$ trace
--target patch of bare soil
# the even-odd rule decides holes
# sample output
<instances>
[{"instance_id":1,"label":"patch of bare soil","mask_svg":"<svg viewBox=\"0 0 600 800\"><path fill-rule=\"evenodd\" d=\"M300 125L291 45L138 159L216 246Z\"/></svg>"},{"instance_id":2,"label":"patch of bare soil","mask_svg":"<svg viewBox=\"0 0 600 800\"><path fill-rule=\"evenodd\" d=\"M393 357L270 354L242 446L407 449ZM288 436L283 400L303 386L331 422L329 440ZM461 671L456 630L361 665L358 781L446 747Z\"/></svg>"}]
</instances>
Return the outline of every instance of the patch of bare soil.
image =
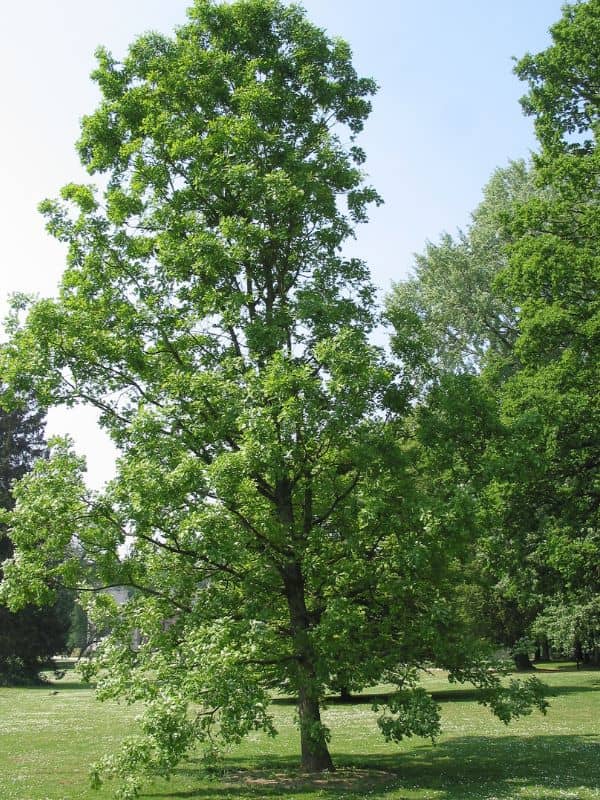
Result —
<instances>
[{"instance_id":1,"label":"patch of bare soil","mask_svg":"<svg viewBox=\"0 0 600 800\"><path fill-rule=\"evenodd\" d=\"M226 788L235 788L235 786L260 786L285 790L312 789L326 788L330 790L351 791L363 790L369 788L380 788L393 782L395 777L395 773L382 770L372 770L348 768L339 768L332 772L314 773L307 773L299 771L294 773L247 769L227 771L222 780Z\"/></svg>"}]
</instances>

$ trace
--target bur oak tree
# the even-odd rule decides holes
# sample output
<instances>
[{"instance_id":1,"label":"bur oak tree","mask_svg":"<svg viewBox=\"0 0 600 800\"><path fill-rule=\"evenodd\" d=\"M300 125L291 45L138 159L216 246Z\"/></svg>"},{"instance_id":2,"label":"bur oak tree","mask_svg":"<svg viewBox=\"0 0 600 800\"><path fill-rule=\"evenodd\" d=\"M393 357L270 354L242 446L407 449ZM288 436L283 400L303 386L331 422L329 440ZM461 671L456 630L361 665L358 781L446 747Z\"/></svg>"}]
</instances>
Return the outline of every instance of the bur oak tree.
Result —
<instances>
[{"instance_id":1,"label":"bur oak tree","mask_svg":"<svg viewBox=\"0 0 600 800\"><path fill-rule=\"evenodd\" d=\"M331 685L359 689L384 677L398 685L379 721L389 740L412 734L435 736L439 726L438 706L417 686L419 666L433 659L457 680L471 680L488 692L481 697L504 719L545 705L535 683L502 688L479 643L465 640L453 616L454 586L467 543L462 533L435 523L420 502L418 468L403 425L411 394L408 376L396 371L368 338L377 318L367 268L342 248L378 196L363 180L364 154L354 141L369 112L374 82L356 75L347 43L329 38L297 8L271 0L243 0L229 4L197 0L173 37L149 33L134 41L122 63L100 49L94 77L103 97L96 111L83 119L78 149L83 163L101 186L68 185L59 200L42 204L50 232L68 245L68 263L57 298L14 309L10 341L3 350L3 371L15 394L32 389L43 405L85 402L100 410L100 422L120 449L116 477L100 494L85 490L82 463L65 439L52 442L52 454L15 488L17 505L9 520L18 553L6 567L5 597L15 605L28 599L46 600L60 584L86 595L93 625L110 631L92 663L101 697L122 697L147 704L139 734L97 772L122 776L122 797L136 793L141 772L167 773L197 743L235 742L254 728L273 732L268 703L274 690L296 697L303 767L312 771L332 768L320 707ZM129 601L119 608L101 588L116 585L131 587ZM139 631L140 647L132 645L132 630Z\"/></svg>"}]
</instances>

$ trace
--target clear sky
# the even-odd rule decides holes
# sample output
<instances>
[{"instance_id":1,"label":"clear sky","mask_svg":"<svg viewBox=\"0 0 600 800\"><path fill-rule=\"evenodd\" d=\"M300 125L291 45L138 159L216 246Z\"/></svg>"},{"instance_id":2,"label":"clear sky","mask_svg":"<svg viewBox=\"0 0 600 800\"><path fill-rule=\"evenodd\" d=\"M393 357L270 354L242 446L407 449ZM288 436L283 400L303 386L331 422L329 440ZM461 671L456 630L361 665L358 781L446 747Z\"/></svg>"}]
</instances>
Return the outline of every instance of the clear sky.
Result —
<instances>
[{"instance_id":1,"label":"clear sky","mask_svg":"<svg viewBox=\"0 0 600 800\"><path fill-rule=\"evenodd\" d=\"M353 252L369 262L376 283L384 290L410 271L413 253L422 250L426 240L465 225L492 170L513 158L526 157L535 146L531 121L522 115L518 100L525 90L513 74L511 57L543 49L549 42L548 27L561 16L561 0L315 0L303 2L312 21L351 42L358 71L375 78L381 87L361 143L368 153L367 168L371 181L383 196L386 204L372 213L371 223L360 230ZM3 112L0 127L0 221L2 246L0 260L0 311L4 317L6 294L18 290L48 295L54 293L64 262L64 249L46 234L36 206L43 197L54 196L65 182L90 179L80 168L73 147L80 117L93 109L99 96L88 76L94 64L93 51L101 43L119 57L136 35L150 29L168 32L184 21L188 0L33 0L0 4L0 94ZM110 475L113 453L101 433L96 430L93 414L83 411L50 413L49 431L74 434L79 449L88 455L89 484L97 486Z\"/></svg>"}]
</instances>

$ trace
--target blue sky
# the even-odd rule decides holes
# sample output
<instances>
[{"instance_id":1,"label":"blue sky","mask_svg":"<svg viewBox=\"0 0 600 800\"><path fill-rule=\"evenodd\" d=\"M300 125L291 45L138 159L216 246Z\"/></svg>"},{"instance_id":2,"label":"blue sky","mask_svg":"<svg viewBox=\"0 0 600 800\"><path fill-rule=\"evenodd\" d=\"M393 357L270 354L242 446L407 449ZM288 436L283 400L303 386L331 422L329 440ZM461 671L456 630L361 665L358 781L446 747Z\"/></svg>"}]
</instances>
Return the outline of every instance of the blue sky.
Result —
<instances>
[{"instance_id":1,"label":"blue sky","mask_svg":"<svg viewBox=\"0 0 600 800\"><path fill-rule=\"evenodd\" d=\"M314 22L351 42L358 71L375 78L381 87L361 143L367 152L369 178L384 198L386 204L373 212L370 224L361 229L352 251L369 262L376 282L383 290L410 271L413 252L422 250L426 240L465 225L492 170L513 158L526 157L535 146L531 121L522 115L518 100L525 90L513 74L511 57L543 49L549 43L548 27L561 16L560 0L428 0L418 3L401 0L305 0L303 5ZM25 3L3 3L0 12L0 95L3 113L0 128L0 220L2 239L0 270L0 312L4 314L6 294L16 290L52 294L62 270L64 251L45 234L36 206L42 198L56 195L60 186L73 180L90 180L80 169L73 148L80 116L94 108L98 93L89 79L95 46L103 43L119 57L137 34L150 29L168 32L184 20L188 0L31 0ZM73 432L82 451L90 453L90 483L97 485L110 473L112 453L94 427L93 416L84 412L53 412L50 421L51 431Z\"/></svg>"}]
</instances>

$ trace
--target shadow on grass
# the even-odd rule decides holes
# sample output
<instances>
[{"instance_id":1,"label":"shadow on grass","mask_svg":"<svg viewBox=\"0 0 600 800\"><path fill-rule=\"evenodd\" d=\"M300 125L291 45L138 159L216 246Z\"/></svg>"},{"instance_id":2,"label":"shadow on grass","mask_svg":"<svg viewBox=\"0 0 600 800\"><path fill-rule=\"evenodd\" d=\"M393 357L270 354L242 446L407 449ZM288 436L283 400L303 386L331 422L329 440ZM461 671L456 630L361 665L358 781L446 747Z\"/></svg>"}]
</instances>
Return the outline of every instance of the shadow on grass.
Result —
<instances>
[{"instance_id":1,"label":"shadow on grass","mask_svg":"<svg viewBox=\"0 0 600 800\"><path fill-rule=\"evenodd\" d=\"M439 702L466 701L477 701L481 695L481 691L472 687L459 687L440 690L430 691L431 697ZM589 685L563 686L553 686L546 684L546 695L550 697L591 692L596 692L600 686L600 681L594 681ZM540 681L544 682L542 676Z\"/></svg>"},{"instance_id":2,"label":"shadow on grass","mask_svg":"<svg viewBox=\"0 0 600 800\"><path fill-rule=\"evenodd\" d=\"M455 686L439 690L433 690L429 692L433 699L439 702L478 701L482 691L474 687ZM375 703L383 704L392 696L393 692L375 693L366 692L361 694L352 695L350 699L343 699L338 696L326 696L326 706L341 706L368 705ZM589 685L563 686L553 686L547 685L547 696L551 697L597 691L600 686L600 678ZM291 697L276 697L271 701L274 705L295 706L297 701ZM543 681L543 674L539 678ZM526 677L531 673L525 673Z\"/></svg>"},{"instance_id":3,"label":"shadow on grass","mask_svg":"<svg viewBox=\"0 0 600 800\"><path fill-rule=\"evenodd\" d=\"M51 689L59 692L65 690L91 690L95 689L95 684L91 683L72 681L66 681L62 680L59 682L50 684Z\"/></svg>"},{"instance_id":4,"label":"shadow on grass","mask_svg":"<svg viewBox=\"0 0 600 800\"><path fill-rule=\"evenodd\" d=\"M59 694L64 691L83 690L91 690L95 688L95 684L86 683L82 681L71 681L51 679L35 684L3 686L1 688L13 691L25 690L28 692L38 692L42 694Z\"/></svg>"},{"instance_id":5,"label":"shadow on grass","mask_svg":"<svg viewBox=\"0 0 600 800\"><path fill-rule=\"evenodd\" d=\"M575 673L596 672L600 671L600 666L592 664L585 664L580 662L578 666L576 662L536 662L534 666L534 671L545 673L543 672L556 673Z\"/></svg>"},{"instance_id":6,"label":"shadow on grass","mask_svg":"<svg viewBox=\"0 0 600 800\"><path fill-rule=\"evenodd\" d=\"M46 691L50 691L53 695L66 690L89 690L95 688L95 683L88 683L83 681L77 670L78 664L76 659L55 659L53 667L49 667L41 672L42 680L38 683L27 687L28 689Z\"/></svg>"},{"instance_id":7,"label":"shadow on grass","mask_svg":"<svg viewBox=\"0 0 600 800\"><path fill-rule=\"evenodd\" d=\"M58 694L64 691L83 690L91 690L95 689L96 683L88 683L83 681L59 679L53 677L41 683L26 687L28 690L46 692L50 692L54 694Z\"/></svg>"},{"instance_id":8,"label":"shadow on grass","mask_svg":"<svg viewBox=\"0 0 600 800\"><path fill-rule=\"evenodd\" d=\"M366 796L384 798L393 791L395 800L402 799L404 789L413 799L417 790L437 800L472 800L492 796L501 800L513 800L527 787L529 797L539 800L554 800L582 789L597 790L600 779L598 760L600 735L533 735L528 737L508 736L497 737L485 736L452 738L435 746L423 745L409 752L386 755L355 755L339 753L334 756L338 771L330 774L310 775L300 773L295 758L272 756L227 760L225 774L221 780L208 783L198 764L191 763L177 771L181 778L198 782L198 788L190 791L160 792L143 796L149 798L195 798L199 800L298 798L304 794L317 793L319 797L361 800Z\"/></svg>"}]
</instances>

